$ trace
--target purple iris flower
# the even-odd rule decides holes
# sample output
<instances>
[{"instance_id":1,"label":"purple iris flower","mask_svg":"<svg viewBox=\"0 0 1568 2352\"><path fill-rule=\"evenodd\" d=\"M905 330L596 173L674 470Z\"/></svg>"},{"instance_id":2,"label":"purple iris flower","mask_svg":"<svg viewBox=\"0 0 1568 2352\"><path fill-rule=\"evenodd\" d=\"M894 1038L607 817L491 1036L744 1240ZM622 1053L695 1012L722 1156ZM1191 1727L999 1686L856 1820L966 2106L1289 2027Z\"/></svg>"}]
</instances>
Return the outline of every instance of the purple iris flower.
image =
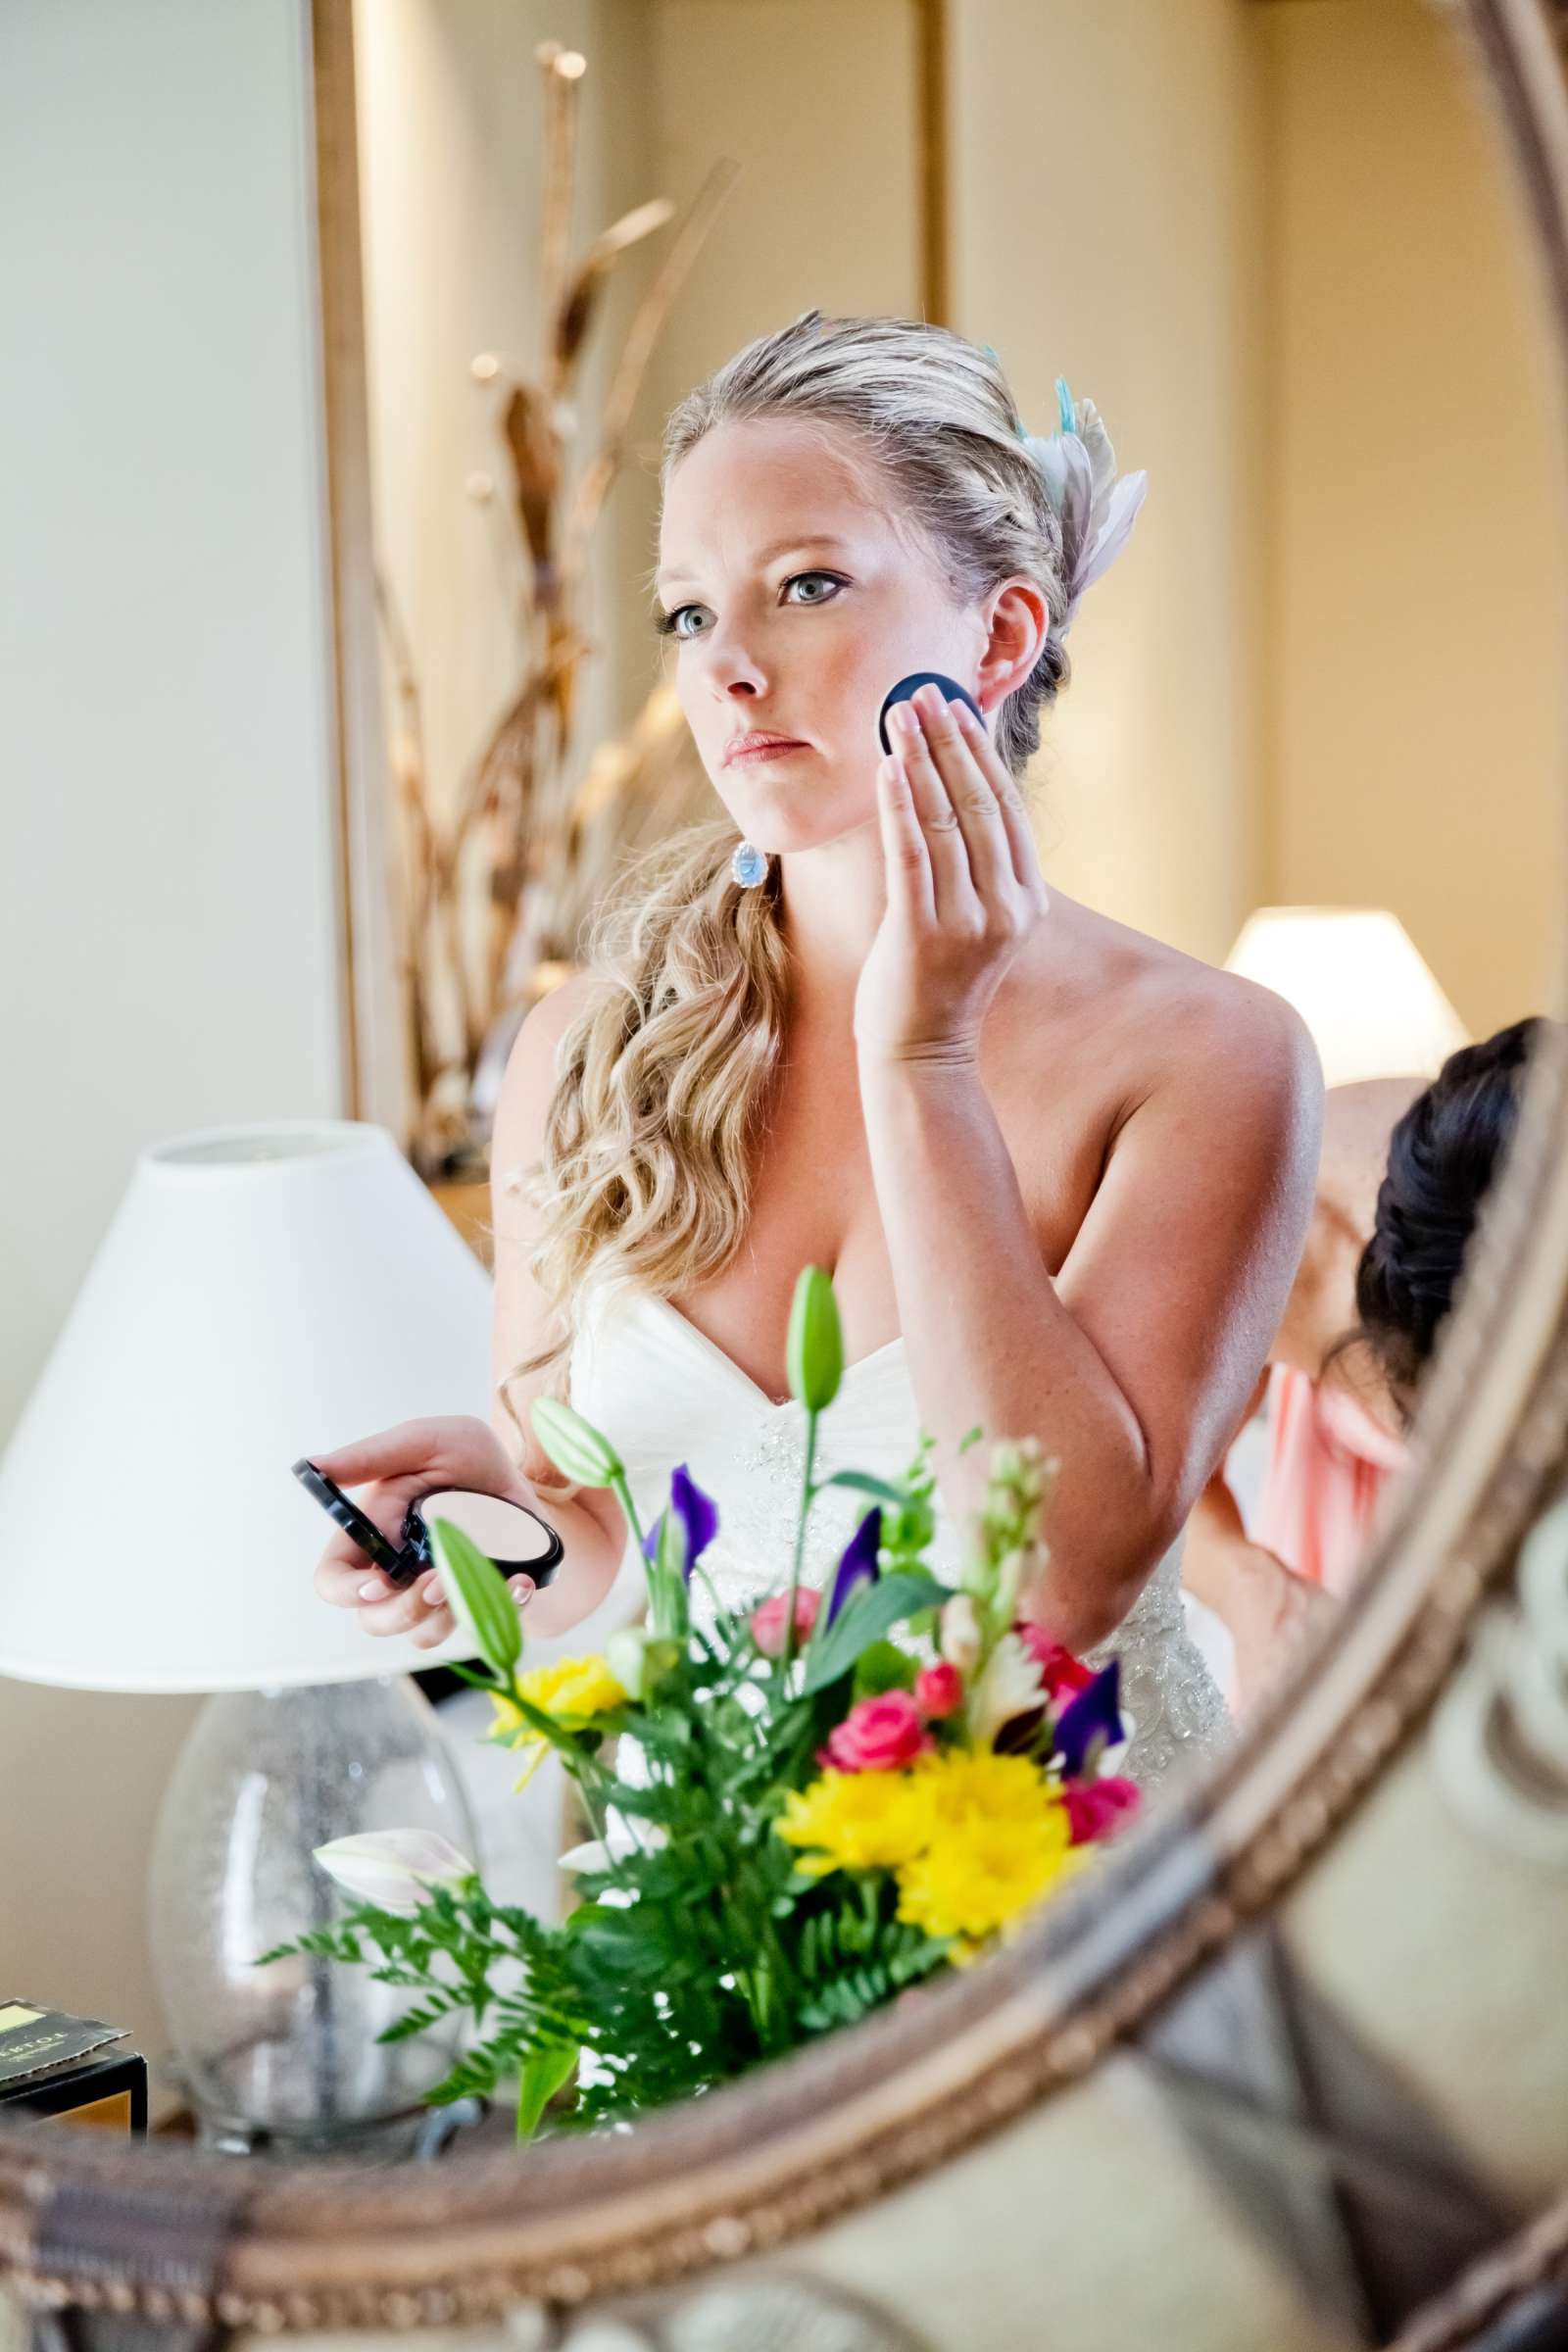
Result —
<instances>
[{"instance_id":1,"label":"purple iris flower","mask_svg":"<svg viewBox=\"0 0 1568 2352\"><path fill-rule=\"evenodd\" d=\"M696 1562L718 1529L718 1514L715 1502L702 1491L691 1477L687 1465L682 1463L672 1473L670 1506L683 1523L685 1535L685 1575L688 1582ZM644 1554L650 1565L656 1563L663 1518L662 1513L644 1539Z\"/></svg>"},{"instance_id":2,"label":"purple iris flower","mask_svg":"<svg viewBox=\"0 0 1568 2352\"><path fill-rule=\"evenodd\" d=\"M830 1626L853 1594L861 1585L874 1583L878 1579L881 1513L880 1506L873 1506L863 1517L839 1561L829 1598L826 1621Z\"/></svg>"},{"instance_id":3,"label":"purple iris flower","mask_svg":"<svg viewBox=\"0 0 1568 2352\"><path fill-rule=\"evenodd\" d=\"M1084 1771L1093 1741L1100 1738L1106 1746L1116 1743L1123 1735L1118 1703L1119 1662L1113 1659L1064 1709L1055 1727L1054 1741L1067 1777L1076 1777Z\"/></svg>"}]
</instances>

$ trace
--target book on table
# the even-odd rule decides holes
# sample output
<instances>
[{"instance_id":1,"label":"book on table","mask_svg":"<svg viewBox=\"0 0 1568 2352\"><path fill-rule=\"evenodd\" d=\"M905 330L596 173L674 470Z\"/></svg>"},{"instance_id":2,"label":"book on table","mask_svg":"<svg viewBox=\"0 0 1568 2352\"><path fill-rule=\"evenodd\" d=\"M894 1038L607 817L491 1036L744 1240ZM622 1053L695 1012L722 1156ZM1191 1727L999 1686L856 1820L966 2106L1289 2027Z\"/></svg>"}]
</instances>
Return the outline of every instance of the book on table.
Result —
<instances>
[{"instance_id":1,"label":"book on table","mask_svg":"<svg viewBox=\"0 0 1568 2352\"><path fill-rule=\"evenodd\" d=\"M0 1998L0 2105L17 2112L144 2134L147 2128L147 2068L141 2053L126 2047L128 2029L55 2009L22 1998Z\"/></svg>"}]
</instances>

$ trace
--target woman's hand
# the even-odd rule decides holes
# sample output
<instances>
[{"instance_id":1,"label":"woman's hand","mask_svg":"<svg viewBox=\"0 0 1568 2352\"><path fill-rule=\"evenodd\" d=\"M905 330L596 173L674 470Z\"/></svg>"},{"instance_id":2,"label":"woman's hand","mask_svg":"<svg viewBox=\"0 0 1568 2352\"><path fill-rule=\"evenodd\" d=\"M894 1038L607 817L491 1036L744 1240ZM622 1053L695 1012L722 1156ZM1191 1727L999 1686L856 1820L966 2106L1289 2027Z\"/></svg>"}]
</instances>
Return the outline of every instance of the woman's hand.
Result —
<instances>
[{"instance_id":1,"label":"woman's hand","mask_svg":"<svg viewBox=\"0 0 1568 2352\"><path fill-rule=\"evenodd\" d=\"M359 1507L396 1544L401 1544L408 1505L419 1495L445 1487L486 1493L532 1509L535 1494L491 1429L477 1418L453 1416L410 1421L333 1452L310 1457L322 1474L344 1488L366 1487ZM366 1557L345 1531L335 1531L315 1572L315 1590L329 1604L358 1609L362 1630L376 1636L407 1635L418 1648L435 1648L453 1633L455 1622L434 1570L400 1590ZM521 1573L508 1581L520 1606L537 1590L531 1577Z\"/></svg>"},{"instance_id":2,"label":"woman's hand","mask_svg":"<svg viewBox=\"0 0 1568 2352\"><path fill-rule=\"evenodd\" d=\"M960 703L948 704L938 688L927 685L890 710L887 721L894 751L878 769L878 798L887 890L887 909L858 983L853 1025L858 1052L897 1061L974 1062L985 1014L1009 964L1049 910L1049 897L1022 801L984 725Z\"/></svg>"}]
</instances>

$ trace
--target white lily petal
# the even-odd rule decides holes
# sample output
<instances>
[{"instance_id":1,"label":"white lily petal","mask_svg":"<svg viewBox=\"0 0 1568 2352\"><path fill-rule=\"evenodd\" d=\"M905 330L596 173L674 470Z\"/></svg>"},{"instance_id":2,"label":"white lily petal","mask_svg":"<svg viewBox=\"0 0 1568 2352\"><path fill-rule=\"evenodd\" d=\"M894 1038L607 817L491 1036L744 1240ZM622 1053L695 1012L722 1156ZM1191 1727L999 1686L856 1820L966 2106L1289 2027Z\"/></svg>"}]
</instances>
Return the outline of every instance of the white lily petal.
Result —
<instances>
[{"instance_id":1,"label":"white lily petal","mask_svg":"<svg viewBox=\"0 0 1568 2352\"><path fill-rule=\"evenodd\" d=\"M333 1840L314 1850L314 1858L339 1884L358 1900L409 1915L417 1910L427 1886L443 1885L454 1887L475 1873L475 1865L439 1833L423 1829L408 1828L360 1834Z\"/></svg>"},{"instance_id":2,"label":"white lily petal","mask_svg":"<svg viewBox=\"0 0 1568 2352\"><path fill-rule=\"evenodd\" d=\"M605 1838L587 1841L564 1852L559 1858L561 1867L575 1872L605 1871L634 1852L656 1850L666 1842L666 1832L656 1824L645 1822L637 1827L614 1806L607 1808Z\"/></svg>"},{"instance_id":3,"label":"white lily petal","mask_svg":"<svg viewBox=\"0 0 1568 2352\"><path fill-rule=\"evenodd\" d=\"M989 1745L1005 1723L1045 1705L1046 1690L1039 1665L1017 1636L1008 1632L997 1643L970 1696L968 1719L971 1737L976 1745Z\"/></svg>"},{"instance_id":4,"label":"white lily petal","mask_svg":"<svg viewBox=\"0 0 1568 2352\"><path fill-rule=\"evenodd\" d=\"M597 1840L589 1840L565 1850L558 1858L559 1868L573 1873L602 1873L612 1867L612 1859L605 1842Z\"/></svg>"}]
</instances>

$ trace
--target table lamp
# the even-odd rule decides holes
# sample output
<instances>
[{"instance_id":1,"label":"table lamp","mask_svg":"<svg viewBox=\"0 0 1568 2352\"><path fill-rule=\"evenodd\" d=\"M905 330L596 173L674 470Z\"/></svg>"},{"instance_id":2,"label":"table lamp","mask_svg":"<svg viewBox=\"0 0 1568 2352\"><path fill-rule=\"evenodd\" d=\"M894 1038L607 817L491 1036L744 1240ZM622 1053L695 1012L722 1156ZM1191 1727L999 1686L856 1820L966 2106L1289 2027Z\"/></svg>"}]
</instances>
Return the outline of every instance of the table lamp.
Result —
<instances>
[{"instance_id":1,"label":"table lamp","mask_svg":"<svg viewBox=\"0 0 1568 2352\"><path fill-rule=\"evenodd\" d=\"M1259 982L1287 1000L1299 1012L1315 1042L1329 1088L1381 1077L1435 1076L1447 1055L1470 1041L1461 1021L1396 916L1384 909L1323 906L1270 906L1250 915L1226 961L1226 968Z\"/></svg>"},{"instance_id":2,"label":"table lamp","mask_svg":"<svg viewBox=\"0 0 1568 2352\"><path fill-rule=\"evenodd\" d=\"M433 1711L409 1673L472 1651L460 1634L432 1652L402 1639L375 1640L314 1593L312 1572L331 1526L290 1474L294 1461L421 1413L486 1412L491 1282L382 1128L351 1122L293 1122L189 1133L147 1149L0 1465L1 1579L15 1577L0 1611L0 1675L98 1691L211 1692L175 1764L155 1835L151 1884L152 1956L183 2084L208 2146L371 2149L413 2130L422 2094L451 2063L453 2035L376 2046L403 1998L363 1970L299 1956L256 1969L260 1953L332 1917L334 1890L311 1852L332 1838L390 1827L429 1827L477 1859L470 1811Z\"/></svg>"}]
</instances>

